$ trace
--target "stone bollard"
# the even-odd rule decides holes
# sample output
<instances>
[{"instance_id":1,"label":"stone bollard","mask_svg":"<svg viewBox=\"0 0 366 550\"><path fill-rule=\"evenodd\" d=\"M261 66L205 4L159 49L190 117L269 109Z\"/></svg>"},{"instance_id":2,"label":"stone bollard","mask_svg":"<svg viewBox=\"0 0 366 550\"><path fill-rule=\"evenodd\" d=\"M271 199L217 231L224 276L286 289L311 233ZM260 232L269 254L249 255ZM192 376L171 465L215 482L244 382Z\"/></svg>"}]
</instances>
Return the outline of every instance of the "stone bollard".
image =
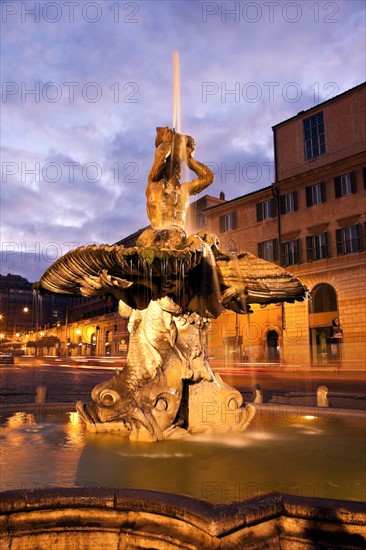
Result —
<instances>
[{"instance_id":1,"label":"stone bollard","mask_svg":"<svg viewBox=\"0 0 366 550\"><path fill-rule=\"evenodd\" d=\"M263 395L259 384L255 384L253 387L253 393L254 403L261 404L263 404Z\"/></svg>"},{"instance_id":2,"label":"stone bollard","mask_svg":"<svg viewBox=\"0 0 366 550\"><path fill-rule=\"evenodd\" d=\"M319 386L317 389L317 406L320 407L329 407L328 392L328 388L325 386Z\"/></svg>"},{"instance_id":3,"label":"stone bollard","mask_svg":"<svg viewBox=\"0 0 366 550\"><path fill-rule=\"evenodd\" d=\"M35 401L36 404L42 404L46 403L47 387L45 386L37 386L36 390Z\"/></svg>"}]
</instances>

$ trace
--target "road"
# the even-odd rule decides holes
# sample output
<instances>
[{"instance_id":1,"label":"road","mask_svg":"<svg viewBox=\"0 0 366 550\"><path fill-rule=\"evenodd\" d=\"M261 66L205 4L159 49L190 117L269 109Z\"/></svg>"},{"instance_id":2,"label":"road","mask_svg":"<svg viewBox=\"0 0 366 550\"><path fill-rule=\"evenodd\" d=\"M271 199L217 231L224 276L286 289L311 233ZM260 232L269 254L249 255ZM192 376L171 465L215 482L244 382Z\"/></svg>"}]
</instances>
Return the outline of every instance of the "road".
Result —
<instances>
[{"instance_id":1,"label":"road","mask_svg":"<svg viewBox=\"0 0 366 550\"><path fill-rule=\"evenodd\" d=\"M361 371L338 371L294 372L280 367L272 368L259 365L251 368L225 367L214 361L213 369L220 373L224 382L240 389L247 401L252 401L252 389L255 384L259 384L262 390L265 402L313 404L318 386L325 385L330 393L347 395L343 400L339 396L333 396L331 402L332 406L349 407L351 395L353 403L352 408L366 409L366 386L365 373ZM0 402L6 404L33 403L37 386L43 385L47 386L47 402L74 402L79 399L89 401L92 388L97 384L113 376L115 365L113 361L103 360L96 366L76 362L72 360L58 360L43 358L31 358L17 357L14 365L0 365Z\"/></svg>"}]
</instances>

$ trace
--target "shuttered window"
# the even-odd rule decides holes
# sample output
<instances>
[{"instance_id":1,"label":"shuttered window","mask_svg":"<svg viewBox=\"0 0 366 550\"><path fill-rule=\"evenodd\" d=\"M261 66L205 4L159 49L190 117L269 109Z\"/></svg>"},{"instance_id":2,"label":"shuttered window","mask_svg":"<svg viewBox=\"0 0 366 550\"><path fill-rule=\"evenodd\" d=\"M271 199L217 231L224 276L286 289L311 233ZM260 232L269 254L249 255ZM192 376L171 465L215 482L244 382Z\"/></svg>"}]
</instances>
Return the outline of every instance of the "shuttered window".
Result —
<instances>
[{"instance_id":1,"label":"shuttered window","mask_svg":"<svg viewBox=\"0 0 366 550\"><path fill-rule=\"evenodd\" d=\"M278 261L278 239L272 239L258 243L258 256L263 259L269 261L274 262Z\"/></svg>"},{"instance_id":2,"label":"shuttered window","mask_svg":"<svg viewBox=\"0 0 366 550\"><path fill-rule=\"evenodd\" d=\"M357 190L356 175L355 171L347 174L334 178L335 197L338 198L356 193Z\"/></svg>"},{"instance_id":3,"label":"shuttered window","mask_svg":"<svg viewBox=\"0 0 366 550\"><path fill-rule=\"evenodd\" d=\"M277 216L277 203L275 198L267 200L256 204L256 215L257 221L261 221L267 219L272 218Z\"/></svg>"},{"instance_id":4,"label":"shuttered window","mask_svg":"<svg viewBox=\"0 0 366 550\"><path fill-rule=\"evenodd\" d=\"M361 225L357 224L352 226L341 228L336 230L336 237L337 255L343 255L348 254L354 252L358 252L362 250Z\"/></svg>"},{"instance_id":5,"label":"shuttered window","mask_svg":"<svg viewBox=\"0 0 366 550\"><path fill-rule=\"evenodd\" d=\"M313 261L328 258L329 256L328 233L326 232L321 234L309 236L306 237L307 261Z\"/></svg>"},{"instance_id":6,"label":"shuttered window","mask_svg":"<svg viewBox=\"0 0 366 550\"><path fill-rule=\"evenodd\" d=\"M220 232L222 233L233 230L237 228L237 216L235 211L234 211L222 216L220 216Z\"/></svg>"},{"instance_id":7,"label":"shuttered window","mask_svg":"<svg viewBox=\"0 0 366 550\"><path fill-rule=\"evenodd\" d=\"M290 265L294 265L300 263L300 239L295 240L284 243L281 243L281 265L286 266Z\"/></svg>"},{"instance_id":8,"label":"shuttered window","mask_svg":"<svg viewBox=\"0 0 366 550\"><path fill-rule=\"evenodd\" d=\"M297 190L293 192L286 194L280 197L280 211L282 215L284 214L293 212L298 210Z\"/></svg>"},{"instance_id":9,"label":"shuttered window","mask_svg":"<svg viewBox=\"0 0 366 550\"><path fill-rule=\"evenodd\" d=\"M309 186L306 187L306 205L309 207L318 204L324 203L326 199L325 186L325 182L320 182L320 183Z\"/></svg>"}]
</instances>

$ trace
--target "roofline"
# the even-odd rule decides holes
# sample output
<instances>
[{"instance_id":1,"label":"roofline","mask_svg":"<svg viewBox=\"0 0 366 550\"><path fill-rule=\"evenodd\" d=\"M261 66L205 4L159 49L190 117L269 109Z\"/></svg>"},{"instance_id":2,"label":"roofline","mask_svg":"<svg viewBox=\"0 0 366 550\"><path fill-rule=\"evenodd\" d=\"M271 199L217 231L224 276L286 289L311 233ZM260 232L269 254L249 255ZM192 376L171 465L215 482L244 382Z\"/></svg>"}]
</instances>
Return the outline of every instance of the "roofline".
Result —
<instances>
[{"instance_id":1,"label":"roofline","mask_svg":"<svg viewBox=\"0 0 366 550\"><path fill-rule=\"evenodd\" d=\"M336 96L314 106L306 110L301 111L295 115L271 127L274 132L278 128L287 123L301 116L302 118L305 114L309 114L312 111L319 110L322 106L339 99L346 95L351 93L366 86L366 81Z\"/></svg>"},{"instance_id":2,"label":"roofline","mask_svg":"<svg viewBox=\"0 0 366 550\"><path fill-rule=\"evenodd\" d=\"M220 207L225 206L236 201L249 197L267 190L272 189L273 185L273 184L270 185L265 187L247 194L237 197L233 199L229 200L226 201L221 204L215 205L202 210L202 212L206 212L213 209Z\"/></svg>"}]
</instances>

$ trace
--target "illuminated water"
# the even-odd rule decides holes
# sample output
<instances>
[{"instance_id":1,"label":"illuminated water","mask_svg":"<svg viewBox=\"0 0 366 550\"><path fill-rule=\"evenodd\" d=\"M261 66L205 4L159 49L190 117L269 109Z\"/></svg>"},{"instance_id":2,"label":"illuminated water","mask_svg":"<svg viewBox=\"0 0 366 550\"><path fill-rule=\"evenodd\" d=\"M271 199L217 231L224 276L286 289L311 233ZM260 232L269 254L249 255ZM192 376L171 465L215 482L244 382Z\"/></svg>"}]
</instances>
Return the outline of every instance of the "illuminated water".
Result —
<instances>
[{"instance_id":1,"label":"illuminated water","mask_svg":"<svg viewBox=\"0 0 366 550\"><path fill-rule=\"evenodd\" d=\"M260 494L275 491L299 495L351 500L365 500L365 427L363 418L336 416L331 410L324 418L304 416L300 411L290 412L288 408L275 416L271 408L254 420L246 433L214 436L195 436L187 440L162 442L155 444L132 443L116 434L91 434L86 432L76 413L47 412L43 415L21 412L5 414L0 428L1 446L1 490L44 488L51 485L64 486L100 486L118 488L142 488L186 494L218 503L255 497Z\"/></svg>"}]
</instances>

